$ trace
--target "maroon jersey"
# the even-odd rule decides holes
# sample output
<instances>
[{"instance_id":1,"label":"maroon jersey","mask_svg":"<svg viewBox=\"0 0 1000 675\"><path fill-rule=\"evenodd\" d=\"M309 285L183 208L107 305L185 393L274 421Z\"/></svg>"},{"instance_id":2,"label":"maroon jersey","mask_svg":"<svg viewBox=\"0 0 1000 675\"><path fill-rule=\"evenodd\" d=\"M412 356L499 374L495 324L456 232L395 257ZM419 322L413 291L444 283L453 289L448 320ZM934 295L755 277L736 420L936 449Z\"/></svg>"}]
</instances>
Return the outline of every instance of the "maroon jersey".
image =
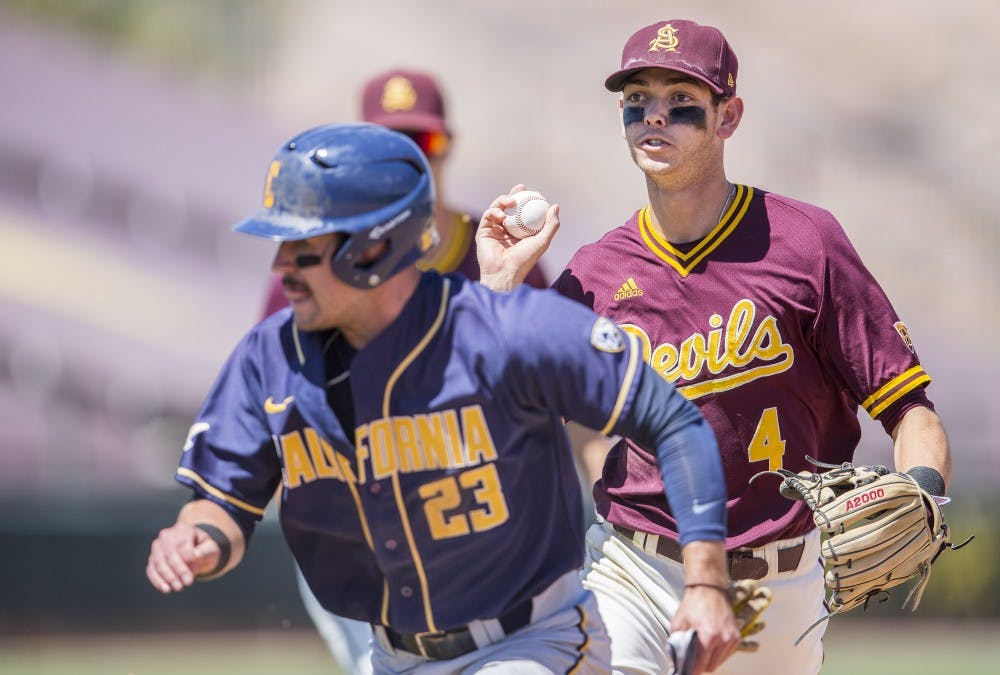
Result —
<instances>
[{"instance_id":1,"label":"maroon jersey","mask_svg":"<svg viewBox=\"0 0 1000 675\"><path fill-rule=\"evenodd\" d=\"M749 478L768 469L814 470L806 456L830 463L850 461L860 437L858 405L891 431L908 408L930 404L923 391L930 379L921 366L905 326L832 215L817 207L742 185L720 223L702 240L681 245L671 244L652 228L648 206L597 242L579 249L553 287L612 319L640 340L648 363L698 406L716 433L725 469L729 497L727 547L752 546L803 534L814 526L805 504L780 497L774 477ZM676 538L677 528L666 501L655 455L624 440L611 450L594 493L597 512L615 524Z\"/></svg>"}]
</instances>

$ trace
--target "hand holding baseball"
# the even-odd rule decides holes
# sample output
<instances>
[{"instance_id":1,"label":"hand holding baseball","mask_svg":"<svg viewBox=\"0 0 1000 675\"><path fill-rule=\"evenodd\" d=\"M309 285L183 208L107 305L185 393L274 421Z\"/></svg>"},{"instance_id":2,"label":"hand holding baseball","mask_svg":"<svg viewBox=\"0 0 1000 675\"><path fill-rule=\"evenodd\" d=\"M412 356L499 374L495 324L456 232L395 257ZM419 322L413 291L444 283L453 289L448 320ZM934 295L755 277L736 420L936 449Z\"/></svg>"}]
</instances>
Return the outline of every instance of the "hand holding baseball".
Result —
<instances>
[{"instance_id":1,"label":"hand holding baseball","mask_svg":"<svg viewBox=\"0 0 1000 675\"><path fill-rule=\"evenodd\" d=\"M508 233L519 239L537 234L543 226L550 205L543 195L537 191L525 190L519 190L510 195L514 202L512 206L504 209L505 216L504 226Z\"/></svg>"},{"instance_id":2,"label":"hand holding baseball","mask_svg":"<svg viewBox=\"0 0 1000 675\"><path fill-rule=\"evenodd\" d=\"M558 205L551 205L536 191L530 191L522 184L518 184L508 193L497 197L483 215L476 235L477 245L477 255L482 283L493 290L510 290L520 284L548 247L559 226ZM529 208L522 208L520 215L516 215L519 204Z\"/></svg>"}]
</instances>

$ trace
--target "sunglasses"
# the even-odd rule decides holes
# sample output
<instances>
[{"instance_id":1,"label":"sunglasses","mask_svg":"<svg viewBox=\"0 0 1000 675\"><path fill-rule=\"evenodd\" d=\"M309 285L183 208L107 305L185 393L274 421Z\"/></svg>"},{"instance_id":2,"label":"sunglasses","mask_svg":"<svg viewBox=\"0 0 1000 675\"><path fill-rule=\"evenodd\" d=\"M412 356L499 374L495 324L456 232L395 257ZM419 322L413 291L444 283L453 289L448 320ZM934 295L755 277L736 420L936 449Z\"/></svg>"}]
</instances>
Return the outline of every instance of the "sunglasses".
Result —
<instances>
[{"instance_id":1,"label":"sunglasses","mask_svg":"<svg viewBox=\"0 0 1000 675\"><path fill-rule=\"evenodd\" d=\"M448 149L450 142L449 136L446 133L437 131L407 131L401 130L400 133L402 133L414 141L425 155L429 158L437 157L443 155Z\"/></svg>"}]
</instances>

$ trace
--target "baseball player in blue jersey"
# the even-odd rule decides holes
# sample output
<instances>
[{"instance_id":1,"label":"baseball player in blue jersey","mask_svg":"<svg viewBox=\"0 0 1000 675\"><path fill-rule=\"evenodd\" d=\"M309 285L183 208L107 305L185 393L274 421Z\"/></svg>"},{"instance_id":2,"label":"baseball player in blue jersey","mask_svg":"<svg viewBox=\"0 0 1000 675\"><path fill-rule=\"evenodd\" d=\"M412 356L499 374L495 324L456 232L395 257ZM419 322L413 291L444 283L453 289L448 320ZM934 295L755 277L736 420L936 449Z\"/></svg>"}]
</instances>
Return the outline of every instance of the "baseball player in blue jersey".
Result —
<instances>
[{"instance_id":1,"label":"baseball player in blue jersey","mask_svg":"<svg viewBox=\"0 0 1000 675\"><path fill-rule=\"evenodd\" d=\"M270 498L282 484L279 519L289 546L315 596L327 611L372 623L374 672L464 673L491 672L544 673L609 672L610 645L592 594L580 583L584 529L580 489L562 419L572 419L608 434L627 435L654 449L666 492L678 521L689 589L673 620L677 630L696 629L701 649L693 673L711 671L733 652L740 638L731 608L717 588L728 582L723 545L726 496L715 438L695 407L643 362L641 349L611 322L552 292L524 288L501 295L456 275L421 272L414 264L433 244L433 183L425 157L406 136L372 124L322 126L298 135L281 148L268 168L262 211L234 229L281 242L273 263L291 305L252 328L227 360L187 437L176 479L193 490L194 497L152 543L146 576L164 594L222 575L238 564Z\"/></svg>"}]
</instances>

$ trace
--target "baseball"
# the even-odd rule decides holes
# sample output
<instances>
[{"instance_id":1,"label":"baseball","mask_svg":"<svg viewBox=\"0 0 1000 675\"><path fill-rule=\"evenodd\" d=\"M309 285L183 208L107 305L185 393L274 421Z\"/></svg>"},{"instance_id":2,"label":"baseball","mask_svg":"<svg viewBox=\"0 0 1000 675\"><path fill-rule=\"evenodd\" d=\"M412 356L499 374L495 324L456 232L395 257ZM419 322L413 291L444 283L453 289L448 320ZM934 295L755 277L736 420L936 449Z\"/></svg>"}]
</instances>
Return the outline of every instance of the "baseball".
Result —
<instances>
[{"instance_id":1,"label":"baseball","mask_svg":"<svg viewBox=\"0 0 1000 675\"><path fill-rule=\"evenodd\" d=\"M505 211L504 225L509 234L519 239L536 234L541 228L545 220L546 213L550 205L543 195L536 191L520 191L511 195L516 201L515 205Z\"/></svg>"}]
</instances>

